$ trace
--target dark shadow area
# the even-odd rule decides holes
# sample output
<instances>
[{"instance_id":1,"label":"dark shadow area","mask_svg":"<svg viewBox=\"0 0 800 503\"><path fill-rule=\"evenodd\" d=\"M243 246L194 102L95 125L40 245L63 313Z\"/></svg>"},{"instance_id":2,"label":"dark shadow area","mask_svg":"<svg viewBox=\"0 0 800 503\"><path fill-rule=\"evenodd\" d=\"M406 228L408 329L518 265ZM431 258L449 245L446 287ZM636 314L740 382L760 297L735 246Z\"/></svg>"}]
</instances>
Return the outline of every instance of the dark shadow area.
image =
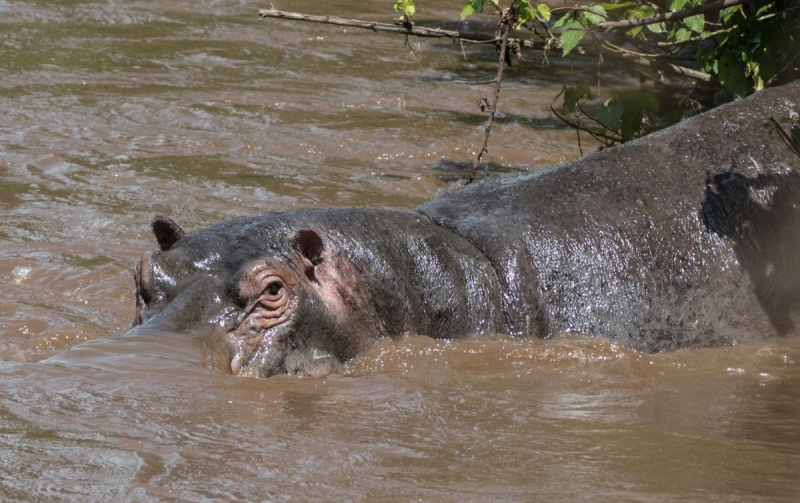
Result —
<instances>
[{"instance_id":1,"label":"dark shadow area","mask_svg":"<svg viewBox=\"0 0 800 503\"><path fill-rule=\"evenodd\" d=\"M570 130L573 128L557 118L535 118L526 115L500 112L494 118L494 123L503 125L510 124L520 124L528 126L536 130ZM459 122L471 126L479 126L485 124L488 113L480 113L476 104L474 113L466 112L451 112L447 114L451 122Z\"/></svg>"},{"instance_id":2,"label":"dark shadow area","mask_svg":"<svg viewBox=\"0 0 800 503\"><path fill-rule=\"evenodd\" d=\"M428 167L433 171L433 176L440 181L447 183L453 183L465 180L472 169L472 161L456 161L446 158L438 160ZM513 175L522 173L519 168L505 166L495 163L487 163L483 162L479 164L477 175L487 175L491 174L500 175Z\"/></svg>"},{"instance_id":3,"label":"dark shadow area","mask_svg":"<svg viewBox=\"0 0 800 503\"><path fill-rule=\"evenodd\" d=\"M790 135L793 145L800 151L800 124L794 124L791 128Z\"/></svg>"},{"instance_id":4,"label":"dark shadow area","mask_svg":"<svg viewBox=\"0 0 800 503\"><path fill-rule=\"evenodd\" d=\"M776 331L783 335L793 332L796 328L790 314L800 311L800 196L800 175L796 173L760 175L752 178L730 171L708 179L702 206L703 221L708 231L733 241L735 252L741 266L753 281L757 298ZM763 194L753 194L758 191Z\"/></svg>"}]
</instances>

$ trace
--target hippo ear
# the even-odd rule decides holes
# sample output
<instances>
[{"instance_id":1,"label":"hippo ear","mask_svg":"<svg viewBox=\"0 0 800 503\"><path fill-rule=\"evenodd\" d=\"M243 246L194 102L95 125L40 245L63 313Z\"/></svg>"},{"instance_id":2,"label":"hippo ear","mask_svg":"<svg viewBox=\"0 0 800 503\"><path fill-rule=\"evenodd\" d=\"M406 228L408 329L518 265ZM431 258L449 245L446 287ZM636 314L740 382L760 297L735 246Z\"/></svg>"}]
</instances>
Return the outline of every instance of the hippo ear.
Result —
<instances>
[{"instance_id":1,"label":"hippo ear","mask_svg":"<svg viewBox=\"0 0 800 503\"><path fill-rule=\"evenodd\" d=\"M295 236L292 243L294 248L299 254L303 263L306 274L311 280L315 280L314 271L315 266L324 261L322 256L324 249L324 245L322 239L317 232L311 229L300 229Z\"/></svg>"},{"instance_id":2,"label":"hippo ear","mask_svg":"<svg viewBox=\"0 0 800 503\"><path fill-rule=\"evenodd\" d=\"M173 245L183 237L185 233L181 227L171 219L163 216L157 216L152 223L152 228L159 246L162 251L166 251L172 248Z\"/></svg>"}]
</instances>

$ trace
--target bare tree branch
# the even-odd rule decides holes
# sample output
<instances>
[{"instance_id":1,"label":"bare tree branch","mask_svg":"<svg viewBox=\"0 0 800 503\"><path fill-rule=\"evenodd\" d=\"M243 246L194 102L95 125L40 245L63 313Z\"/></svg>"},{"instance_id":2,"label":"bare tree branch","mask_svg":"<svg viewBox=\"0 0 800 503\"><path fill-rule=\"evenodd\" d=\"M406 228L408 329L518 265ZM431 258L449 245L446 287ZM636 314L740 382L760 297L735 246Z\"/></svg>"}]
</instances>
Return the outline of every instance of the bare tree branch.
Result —
<instances>
[{"instance_id":1,"label":"bare tree branch","mask_svg":"<svg viewBox=\"0 0 800 503\"><path fill-rule=\"evenodd\" d=\"M620 56L626 59L629 59L638 65L649 67L660 70L687 77L704 82L712 82L712 75L704 72L662 61L648 59L622 53Z\"/></svg>"},{"instance_id":2,"label":"bare tree branch","mask_svg":"<svg viewBox=\"0 0 800 503\"><path fill-rule=\"evenodd\" d=\"M493 99L485 128L485 133L483 142L474 161L467 184L472 183L481 159L483 155L487 150L488 141L493 123L494 118L497 108L502 80L503 72L506 63L509 35L513 27L516 23L516 7L519 0L512 0L510 7L504 14L501 23L501 44L499 54L498 72L496 77L496 81Z\"/></svg>"},{"instance_id":3,"label":"bare tree branch","mask_svg":"<svg viewBox=\"0 0 800 503\"><path fill-rule=\"evenodd\" d=\"M592 27L583 29L587 31L596 31L601 30L608 31L622 29L626 29L669 21L672 22L681 20L695 15L721 11L726 8L756 1L757 0L724 0L718 2L697 6L692 8L674 12L661 13L647 18L600 23ZM582 28L574 28L573 29L579 30Z\"/></svg>"},{"instance_id":4,"label":"bare tree branch","mask_svg":"<svg viewBox=\"0 0 800 503\"><path fill-rule=\"evenodd\" d=\"M463 41L474 43L495 43L501 41L495 36L478 33L467 34L456 31L418 27L410 24L393 24L372 22L327 16L315 16L292 12L279 11L272 9L261 9L259 13L260 19L275 18L298 21L311 22L366 29L377 32L386 32L430 38L447 39ZM651 64L640 58L635 62L644 66L655 67L661 70L707 82L711 82L711 75L677 65L666 63ZM539 41L508 38L509 43L518 42L523 49L546 50L546 43ZM619 55L629 59L631 56Z\"/></svg>"},{"instance_id":5,"label":"bare tree branch","mask_svg":"<svg viewBox=\"0 0 800 503\"><path fill-rule=\"evenodd\" d=\"M276 18L299 21L320 23L359 28L375 31L395 33L424 37L458 39L472 41L487 41L496 38L485 34L462 34L456 31L418 27L411 24L398 24L382 23L340 18L331 16L320 16L308 15L300 13L280 11L272 9L260 9L258 14L261 19L268 18Z\"/></svg>"}]
</instances>

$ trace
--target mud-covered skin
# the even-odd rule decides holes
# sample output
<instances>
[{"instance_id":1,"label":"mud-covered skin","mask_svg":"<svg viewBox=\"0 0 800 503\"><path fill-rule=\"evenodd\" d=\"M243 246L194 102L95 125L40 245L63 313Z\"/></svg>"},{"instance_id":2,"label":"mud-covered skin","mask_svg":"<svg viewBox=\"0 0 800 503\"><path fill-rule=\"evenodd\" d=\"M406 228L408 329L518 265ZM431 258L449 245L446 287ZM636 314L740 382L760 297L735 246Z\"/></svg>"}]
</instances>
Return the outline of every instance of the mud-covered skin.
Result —
<instances>
[{"instance_id":1,"label":"mud-covered skin","mask_svg":"<svg viewBox=\"0 0 800 503\"><path fill-rule=\"evenodd\" d=\"M795 125L800 108L800 81L726 106L635 142L526 176L490 181L458 189L406 213L353 208L269 213L251 218L227 221L188 235L170 219L157 218L153 226L161 251L146 252L137 268L137 316L135 325L175 331L212 326L229 351L233 373L265 377L278 373L318 374L335 371L342 363L368 349L379 339L414 332L444 339L491 332L544 337L569 330L609 338L639 350L654 351L733 343L797 332L800 303L800 159L766 124L769 118L790 117ZM791 132L800 144L797 125Z\"/></svg>"}]
</instances>

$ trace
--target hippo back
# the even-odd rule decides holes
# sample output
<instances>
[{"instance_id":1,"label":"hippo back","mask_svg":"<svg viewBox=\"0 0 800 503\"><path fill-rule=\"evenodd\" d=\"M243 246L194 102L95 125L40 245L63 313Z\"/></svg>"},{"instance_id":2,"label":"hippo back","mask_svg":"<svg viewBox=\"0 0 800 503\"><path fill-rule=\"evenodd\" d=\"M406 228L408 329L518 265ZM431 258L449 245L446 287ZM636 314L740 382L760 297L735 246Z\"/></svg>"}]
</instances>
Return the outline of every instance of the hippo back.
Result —
<instances>
[{"instance_id":1,"label":"hippo back","mask_svg":"<svg viewBox=\"0 0 800 503\"><path fill-rule=\"evenodd\" d=\"M487 181L453 191L413 210L468 239L489 258L504 288L503 308L510 333L545 336L566 331L609 337L637 349L651 351L738 342L795 332L795 315L800 307L800 159L769 125L769 118L790 117L796 125L800 106L800 82L796 82L717 109L641 139L567 163L519 177ZM794 140L800 139L795 125Z\"/></svg>"}]
</instances>

